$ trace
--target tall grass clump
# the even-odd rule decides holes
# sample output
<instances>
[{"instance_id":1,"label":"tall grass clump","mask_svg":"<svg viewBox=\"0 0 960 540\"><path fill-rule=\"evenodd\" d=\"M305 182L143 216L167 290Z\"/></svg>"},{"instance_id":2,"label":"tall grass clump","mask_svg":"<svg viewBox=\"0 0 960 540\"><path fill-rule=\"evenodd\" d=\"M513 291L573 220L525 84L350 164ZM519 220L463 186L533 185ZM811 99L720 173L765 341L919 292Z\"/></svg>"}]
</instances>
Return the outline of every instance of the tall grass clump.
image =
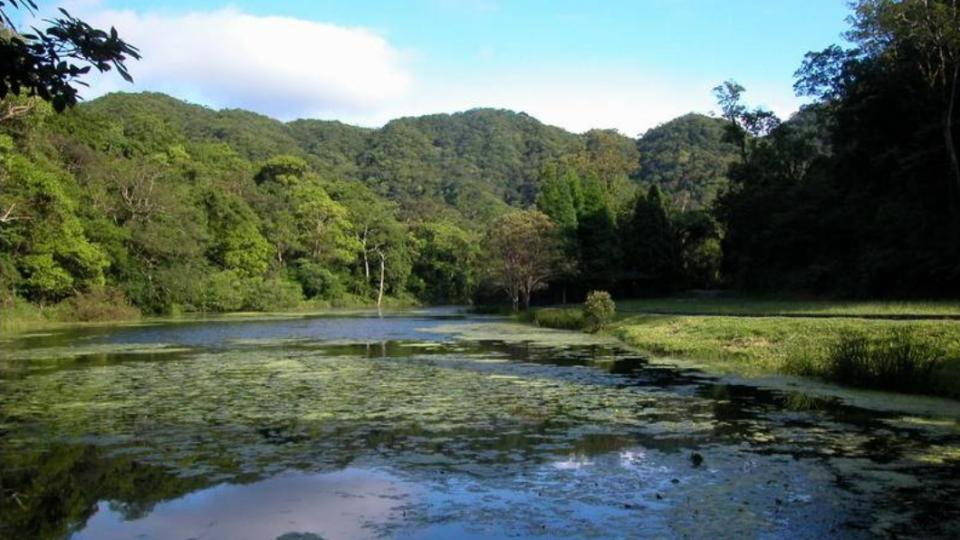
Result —
<instances>
[{"instance_id":1,"label":"tall grass clump","mask_svg":"<svg viewBox=\"0 0 960 540\"><path fill-rule=\"evenodd\" d=\"M525 316L530 319L523 322L532 322L541 327L569 330L580 330L584 328L584 315L581 309L544 308L530 312Z\"/></svg>"},{"instance_id":2,"label":"tall grass clump","mask_svg":"<svg viewBox=\"0 0 960 540\"><path fill-rule=\"evenodd\" d=\"M868 336L864 334L851 332L843 334L828 348L823 376L836 382L853 386L914 393L939 393L938 373L944 365L946 354L942 349L909 329L896 328L877 336Z\"/></svg>"}]
</instances>

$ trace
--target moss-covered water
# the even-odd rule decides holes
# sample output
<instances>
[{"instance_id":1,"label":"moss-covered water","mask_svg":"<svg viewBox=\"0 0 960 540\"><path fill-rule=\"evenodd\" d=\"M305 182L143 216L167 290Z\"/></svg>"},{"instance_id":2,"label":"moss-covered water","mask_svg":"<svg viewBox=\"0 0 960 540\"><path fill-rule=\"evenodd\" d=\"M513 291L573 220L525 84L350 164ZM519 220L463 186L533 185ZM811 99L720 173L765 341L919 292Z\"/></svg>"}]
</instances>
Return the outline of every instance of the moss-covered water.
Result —
<instances>
[{"instance_id":1,"label":"moss-covered water","mask_svg":"<svg viewBox=\"0 0 960 540\"><path fill-rule=\"evenodd\" d=\"M309 317L92 328L21 337L0 343L0 538L284 538L619 537L868 537L878 535L955 538L960 532L960 409L957 403L922 401L878 409L867 406L878 394L810 391L800 385L759 386L721 378L667 362L649 362L603 338L534 329L493 319L465 319L452 312L425 312L394 316Z\"/></svg>"}]
</instances>

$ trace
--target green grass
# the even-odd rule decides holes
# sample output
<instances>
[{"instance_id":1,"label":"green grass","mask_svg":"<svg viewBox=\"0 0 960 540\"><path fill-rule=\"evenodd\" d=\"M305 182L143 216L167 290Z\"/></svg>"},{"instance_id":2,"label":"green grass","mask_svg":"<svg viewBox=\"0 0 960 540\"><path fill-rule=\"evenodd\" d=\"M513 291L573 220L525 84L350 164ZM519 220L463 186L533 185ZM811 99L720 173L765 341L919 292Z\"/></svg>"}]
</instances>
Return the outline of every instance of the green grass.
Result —
<instances>
[{"instance_id":1,"label":"green grass","mask_svg":"<svg viewBox=\"0 0 960 540\"><path fill-rule=\"evenodd\" d=\"M0 336L43 327L55 323L51 319L49 310L46 311L21 299L13 298L11 299L0 299Z\"/></svg>"},{"instance_id":2,"label":"green grass","mask_svg":"<svg viewBox=\"0 0 960 540\"><path fill-rule=\"evenodd\" d=\"M646 314L625 317L606 330L629 344L654 355L692 359L707 363L723 371L752 375L783 373L813 376L850 385L955 397L960 397L960 321L944 320L902 321L864 319L852 317L827 318L702 316ZM862 350L858 352L851 349L856 339L862 342ZM896 375L910 372L917 376L901 379Z\"/></svg>"},{"instance_id":3,"label":"green grass","mask_svg":"<svg viewBox=\"0 0 960 540\"><path fill-rule=\"evenodd\" d=\"M960 317L960 301L844 301L810 300L797 301L720 295L715 297L699 296L687 296L617 301L618 311L623 314L641 313L688 314L695 315L805 316L833 316L906 318L911 317Z\"/></svg>"},{"instance_id":4,"label":"green grass","mask_svg":"<svg viewBox=\"0 0 960 540\"><path fill-rule=\"evenodd\" d=\"M54 305L42 307L19 298L0 298L0 338L26 332L42 331L66 327L93 324L105 324L136 321L142 319L140 311L120 299L88 294L74 297ZM175 306L174 312L167 315L153 315L145 318L154 321L191 320L212 317L257 317L281 314L294 316L346 309L376 309L376 300L352 294L347 294L333 301L315 299L303 301L296 306L288 309L268 311L203 312L182 310L179 306ZM383 298L383 310L411 308L419 305L413 297L407 296L397 297L388 295Z\"/></svg>"},{"instance_id":5,"label":"green grass","mask_svg":"<svg viewBox=\"0 0 960 540\"><path fill-rule=\"evenodd\" d=\"M582 330L585 326L585 322L583 312L581 308L543 308L526 311L519 314L520 319L525 322L531 322L541 327L558 329L575 330Z\"/></svg>"}]
</instances>

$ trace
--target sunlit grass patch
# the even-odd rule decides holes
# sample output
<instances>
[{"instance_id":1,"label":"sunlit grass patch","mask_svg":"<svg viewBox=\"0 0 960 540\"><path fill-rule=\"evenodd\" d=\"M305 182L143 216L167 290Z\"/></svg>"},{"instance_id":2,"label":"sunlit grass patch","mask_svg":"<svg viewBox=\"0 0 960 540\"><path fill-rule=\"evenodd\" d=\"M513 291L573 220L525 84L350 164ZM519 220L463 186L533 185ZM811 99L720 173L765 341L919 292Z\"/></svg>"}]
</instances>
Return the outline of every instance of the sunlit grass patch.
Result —
<instances>
[{"instance_id":1,"label":"sunlit grass patch","mask_svg":"<svg viewBox=\"0 0 960 540\"><path fill-rule=\"evenodd\" d=\"M585 324L583 312L580 308L543 308L526 312L526 317L539 326L547 328L573 330L578 330L583 329Z\"/></svg>"},{"instance_id":2,"label":"sunlit grass patch","mask_svg":"<svg viewBox=\"0 0 960 540\"><path fill-rule=\"evenodd\" d=\"M776 372L817 377L853 386L956 397L960 396L960 321L904 321L872 320L842 317L827 318L695 316L671 315L636 315L622 320L611 329L612 333L631 345L654 355L693 359L710 363L722 371L753 375Z\"/></svg>"},{"instance_id":3,"label":"sunlit grass patch","mask_svg":"<svg viewBox=\"0 0 960 540\"><path fill-rule=\"evenodd\" d=\"M626 315L641 313L658 313L704 315L798 316L807 315L821 316L906 317L914 316L927 317L939 316L960 317L960 302L954 301L844 301L822 300L791 300L720 295L716 296L682 296L645 299L617 300L618 311Z\"/></svg>"}]
</instances>

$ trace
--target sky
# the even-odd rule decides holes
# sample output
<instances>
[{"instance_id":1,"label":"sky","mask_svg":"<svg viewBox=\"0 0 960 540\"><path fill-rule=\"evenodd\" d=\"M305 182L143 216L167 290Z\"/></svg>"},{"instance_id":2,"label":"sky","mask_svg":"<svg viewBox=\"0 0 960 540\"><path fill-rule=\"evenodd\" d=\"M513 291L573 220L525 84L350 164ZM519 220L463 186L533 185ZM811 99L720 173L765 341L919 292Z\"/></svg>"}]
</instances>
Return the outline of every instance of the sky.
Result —
<instances>
[{"instance_id":1,"label":"sky","mask_svg":"<svg viewBox=\"0 0 960 540\"><path fill-rule=\"evenodd\" d=\"M129 85L116 76L93 77L83 96L88 99L113 91L158 91L216 108L245 108L280 119L319 118L377 127L394 118L483 107L505 108L528 113L546 123L579 132L594 128L614 128L632 137L686 112L710 113L716 110L711 89L725 79L735 79L747 88L746 102L764 106L786 118L804 102L792 93L793 75L806 52L841 42L848 10L846 0L368 0L237 0L226 3L216 0L66 0L58 4L98 27L115 26L123 38L140 48L144 59L129 65L136 84Z\"/></svg>"}]
</instances>

